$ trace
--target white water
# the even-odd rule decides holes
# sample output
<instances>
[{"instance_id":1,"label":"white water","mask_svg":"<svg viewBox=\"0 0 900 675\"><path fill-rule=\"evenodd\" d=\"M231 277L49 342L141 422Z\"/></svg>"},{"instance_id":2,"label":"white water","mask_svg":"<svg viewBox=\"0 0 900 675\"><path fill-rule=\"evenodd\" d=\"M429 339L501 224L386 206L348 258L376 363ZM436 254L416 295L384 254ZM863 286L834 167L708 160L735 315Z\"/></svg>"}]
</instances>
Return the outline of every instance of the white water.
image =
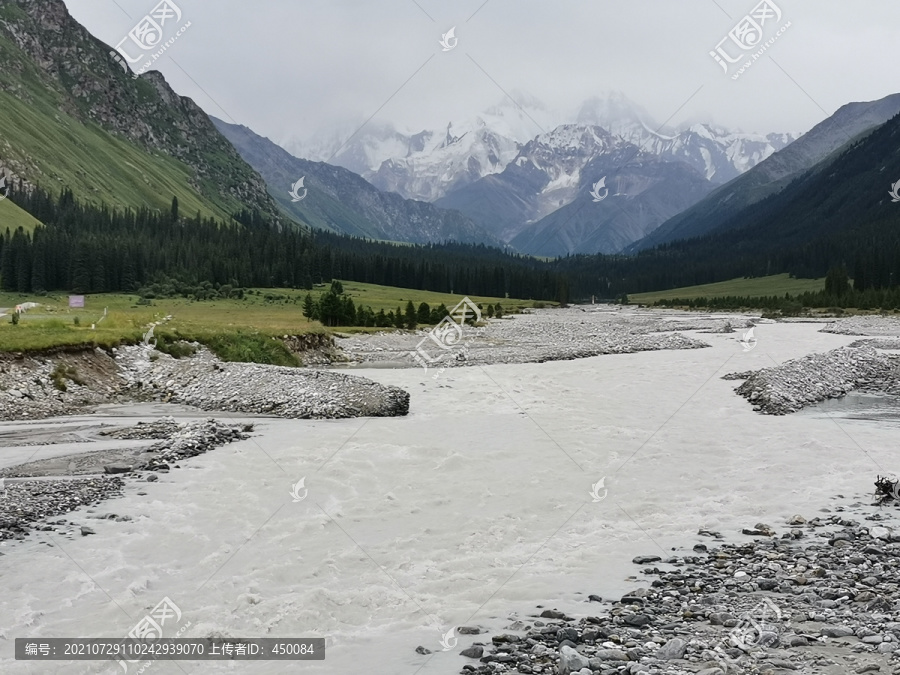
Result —
<instances>
[{"instance_id":1,"label":"white water","mask_svg":"<svg viewBox=\"0 0 900 675\"><path fill-rule=\"evenodd\" d=\"M132 522L90 520L84 509L65 517L98 531L93 536L68 538L35 533L23 543L0 546L3 592L0 596L0 673L122 673L112 662L15 662L12 658L15 637L122 637L164 596L175 602L191 625L181 637L221 634L231 637L329 637L325 662L158 662L145 673L451 674L469 661L456 653L479 637L463 636L454 650L441 653L440 636L452 626L476 624L497 632L542 604L580 616L599 613L601 606L584 602L590 592L612 599L644 583L632 556L690 550L702 526L741 540L740 529L762 521L780 528L794 512L810 516L837 494L866 499L877 473L887 473L897 429L873 423L807 416L762 417L732 391L738 383L719 379L727 372L752 370L849 343L857 338L818 333L818 324L776 324L757 327L758 347L745 353L737 342L741 335L700 335L713 349L606 356L577 361L446 370L436 382L418 370L373 370L353 372L412 392L411 412L407 418L330 421L259 420L256 437L197 457L153 484L130 484L123 498L102 503L95 511L133 516ZM595 504L590 495L591 486L605 475L608 497ZM309 494L294 504L290 487L304 476ZM418 644L438 652L429 657L414 653Z\"/></svg>"}]
</instances>

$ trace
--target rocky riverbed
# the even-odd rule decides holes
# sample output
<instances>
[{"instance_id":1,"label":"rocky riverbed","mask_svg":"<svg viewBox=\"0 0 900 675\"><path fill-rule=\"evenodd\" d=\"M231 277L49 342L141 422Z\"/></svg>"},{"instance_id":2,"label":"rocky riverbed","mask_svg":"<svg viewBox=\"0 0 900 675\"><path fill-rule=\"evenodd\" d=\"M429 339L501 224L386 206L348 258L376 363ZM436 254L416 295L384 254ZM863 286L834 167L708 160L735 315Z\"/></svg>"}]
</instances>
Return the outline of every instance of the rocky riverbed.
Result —
<instances>
[{"instance_id":1,"label":"rocky riverbed","mask_svg":"<svg viewBox=\"0 0 900 675\"><path fill-rule=\"evenodd\" d=\"M466 661L460 674L524 673L554 675L722 675L733 672L750 675L877 673L900 673L900 531L896 526L896 502L884 510L841 499L844 504L808 519L796 514L777 529L761 523L743 532L753 538L744 543L720 543L721 534L700 530L710 541L696 544L688 555L645 555L633 559L647 581L613 602L591 595L588 602L599 604L580 619L538 606L531 616L513 621L507 632L480 639L460 653ZM479 626L459 627L460 634L481 634Z\"/></svg>"},{"instance_id":2,"label":"rocky riverbed","mask_svg":"<svg viewBox=\"0 0 900 675\"><path fill-rule=\"evenodd\" d=\"M22 539L30 529L57 531L55 526L70 525L66 520L49 523L47 518L65 514L85 505L97 506L101 501L121 494L125 479L153 482L158 479L158 472L168 472L172 468L180 468L178 462L202 454L227 443L248 438L253 425L229 425L212 419L178 423L170 416L153 422L109 431L100 431L101 435L123 439L150 439L158 441L148 447L132 450L88 452L66 457L28 462L0 471L0 539ZM58 476L55 468L61 464L67 465L66 476ZM82 528L81 535L92 534Z\"/></svg>"},{"instance_id":3,"label":"rocky riverbed","mask_svg":"<svg viewBox=\"0 0 900 675\"><path fill-rule=\"evenodd\" d=\"M179 402L206 411L223 411L272 415L290 418L342 418L364 416L392 416L408 414L409 394L398 388L385 386L366 379L328 372L244 363L225 363L197 344L197 354L179 359L160 353L147 344L115 348L109 353L99 349L59 351L42 355L0 355L0 420L36 419L80 413L102 404L147 401Z\"/></svg>"},{"instance_id":4,"label":"rocky riverbed","mask_svg":"<svg viewBox=\"0 0 900 675\"><path fill-rule=\"evenodd\" d=\"M750 373L736 373L725 375L726 379L747 379L735 391L755 405L755 410L768 414L781 415L797 411L804 407L827 399L839 397L851 392L900 394L900 358L879 351L865 342L856 347L839 348L825 353L813 354L772 367Z\"/></svg>"},{"instance_id":5,"label":"rocky riverbed","mask_svg":"<svg viewBox=\"0 0 900 675\"><path fill-rule=\"evenodd\" d=\"M447 340L431 340L429 330L409 331L351 336L338 340L337 345L351 363L377 363L390 362L401 366L418 367L411 354L420 345L438 367L454 367L503 363L532 363L583 358L606 354L618 354L660 350L696 349L710 346L702 340L680 333L689 330L713 333L728 333L751 326L752 316L723 317L696 313L634 310L615 306L592 306L531 310L527 313L498 319L487 319L482 326L466 326Z\"/></svg>"}]
</instances>

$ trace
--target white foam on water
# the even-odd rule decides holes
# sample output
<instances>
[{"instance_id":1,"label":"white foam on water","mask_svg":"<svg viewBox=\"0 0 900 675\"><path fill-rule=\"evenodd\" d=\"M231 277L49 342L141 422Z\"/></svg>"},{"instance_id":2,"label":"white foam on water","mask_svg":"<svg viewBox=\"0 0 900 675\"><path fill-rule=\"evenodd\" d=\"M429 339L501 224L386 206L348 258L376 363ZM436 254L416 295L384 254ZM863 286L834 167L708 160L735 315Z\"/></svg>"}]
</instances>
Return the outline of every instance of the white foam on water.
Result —
<instances>
[{"instance_id":1,"label":"white foam on water","mask_svg":"<svg viewBox=\"0 0 900 675\"><path fill-rule=\"evenodd\" d=\"M181 637L328 637L325 662L157 662L147 673L451 674L470 661L457 653L483 636L460 636L456 648L442 653L441 636L454 626L477 625L494 632L539 613L538 604L580 616L597 614L603 607L585 601L592 592L610 600L650 582L630 560L637 555L689 555L701 527L741 540L740 530L762 521L779 528L796 512L811 517L835 495L870 495L878 462L886 467L895 430L875 424L838 428L834 420L803 416L761 416L732 391L738 383L720 379L727 372L751 370L848 343L856 338L818 333L816 324L768 325L757 348L747 354L730 335L702 335L710 349L603 356L579 361L450 369L434 380L420 369L358 371L359 375L406 388L412 395L411 413L405 418L356 420L259 420L255 437L188 460L155 483L129 483L124 497L102 503L94 512L131 515L132 522L91 520L85 508L63 517L97 530L89 537L34 534L24 543L1 546L4 587L0 600L0 671L7 673L122 673L114 662L14 662L15 637L122 637L165 596L175 602L191 625ZM606 499L594 502L591 487L605 477ZM304 477L307 496L295 503L291 487ZM414 652L419 644L437 653L426 657Z\"/></svg>"}]
</instances>

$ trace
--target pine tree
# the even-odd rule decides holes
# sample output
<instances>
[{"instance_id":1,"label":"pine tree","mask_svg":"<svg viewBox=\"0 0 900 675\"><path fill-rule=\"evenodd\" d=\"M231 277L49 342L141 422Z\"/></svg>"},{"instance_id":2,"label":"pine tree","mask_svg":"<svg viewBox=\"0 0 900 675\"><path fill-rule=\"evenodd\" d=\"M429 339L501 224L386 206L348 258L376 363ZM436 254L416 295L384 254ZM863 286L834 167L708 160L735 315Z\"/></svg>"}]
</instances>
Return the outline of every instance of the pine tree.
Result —
<instances>
[{"instance_id":1,"label":"pine tree","mask_svg":"<svg viewBox=\"0 0 900 675\"><path fill-rule=\"evenodd\" d=\"M431 315L431 319L430 323L434 324L438 324L445 318L449 315L449 311L445 305L442 302L438 307L432 310Z\"/></svg>"},{"instance_id":2,"label":"pine tree","mask_svg":"<svg viewBox=\"0 0 900 675\"><path fill-rule=\"evenodd\" d=\"M411 299L407 303L405 310L405 321L406 327L410 330L415 330L417 326L417 314L415 306Z\"/></svg>"},{"instance_id":3,"label":"pine tree","mask_svg":"<svg viewBox=\"0 0 900 675\"><path fill-rule=\"evenodd\" d=\"M850 289L849 277L845 267L842 265L838 267L833 267L828 271L825 281L825 293L839 298L845 295Z\"/></svg>"},{"instance_id":4,"label":"pine tree","mask_svg":"<svg viewBox=\"0 0 900 675\"><path fill-rule=\"evenodd\" d=\"M430 308L428 304L423 301L418 307L416 319L418 324L429 324L431 321L431 312Z\"/></svg>"},{"instance_id":5,"label":"pine tree","mask_svg":"<svg viewBox=\"0 0 900 675\"><path fill-rule=\"evenodd\" d=\"M35 234L33 245L33 250L31 274L30 286L33 292L38 293L42 293L47 290L46 277L45 273L46 265L46 248L43 242L43 239Z\"/></svg>"},{"instance_id":6,"label":"pine tree","mask_svg":"<svg viewBox=\"0 0 900 675\"><path fill-rule=\"evenodd\" d=\"M305 318L306 317L308 321L316 318L316 306L311 294L307 293L304 299L302 312Z\"/></svg>"}]
</instances>

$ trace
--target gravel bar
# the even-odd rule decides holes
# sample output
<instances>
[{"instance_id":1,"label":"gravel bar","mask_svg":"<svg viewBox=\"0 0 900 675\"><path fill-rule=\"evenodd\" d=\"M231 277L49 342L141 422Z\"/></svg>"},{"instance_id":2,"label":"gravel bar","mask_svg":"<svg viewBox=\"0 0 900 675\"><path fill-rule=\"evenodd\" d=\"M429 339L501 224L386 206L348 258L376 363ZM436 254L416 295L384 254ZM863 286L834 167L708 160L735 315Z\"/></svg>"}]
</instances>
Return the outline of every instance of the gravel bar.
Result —
<instances>
[{"instance_id":1,"label":"gravel bar","mask_svg":"<svg viewBox=\"0 0 900 675\"><path fill-rule=\"evenodd\" d=\"M745 543L698 543L687 556L645 555L634 559L649 582L612 602L590 595L596 609L580 619L540 606L527 620L514 619L504 633L482 638L460 652L466 661L459 672L463 675L513 673L540 675L717 675L732 673L750 675L900 673L900 531L884 525L890 516L873 508L864 513L823 515L808 520L798 514L789 519L781 535L761 522L743 533L755 538ZM461 626L459 634L481 634L479 626Z\"/></svg>"}]
</instances>

